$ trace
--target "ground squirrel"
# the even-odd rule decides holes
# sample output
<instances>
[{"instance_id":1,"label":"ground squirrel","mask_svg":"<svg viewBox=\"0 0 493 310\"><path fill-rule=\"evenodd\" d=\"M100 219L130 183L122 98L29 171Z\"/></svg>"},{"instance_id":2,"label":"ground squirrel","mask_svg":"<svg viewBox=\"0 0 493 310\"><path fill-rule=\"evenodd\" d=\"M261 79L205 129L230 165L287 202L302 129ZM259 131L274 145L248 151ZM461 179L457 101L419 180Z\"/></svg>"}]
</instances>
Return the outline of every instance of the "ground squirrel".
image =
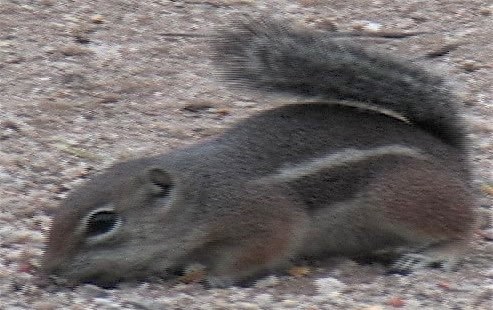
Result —
<instances>
[{"instance_id":1,"label":"ground squirrel","mask_svg":"<svg viewBox=\"0 0 493 310\"><path fill-rule=\"evenodd\" d=\"M446 88L442 80L409 63L388 55L369 52L352 44L349 39L341 39L322 32L294 29L280 21L254 20L236 22L213 40L214 58L224 79L255 90L291 93L306 98L308 102L283 105L247 118L214 139L161 155L119 163L72 192L64 201L51 227L43 262L43 272L64 277L75 283L88 282L106 285L125 280L146 278L150 275L168 276L172 271L200 263L206 270L208 283L213 286L225 286L238 283L286 266L297 259L333 256L361 256L388 251L403 255L392 267L398 270L407 270L434 262L449 264L462 254L473 229L475 200L471 192L466 133L454 96Z\"/></svg>"}]
</instances>

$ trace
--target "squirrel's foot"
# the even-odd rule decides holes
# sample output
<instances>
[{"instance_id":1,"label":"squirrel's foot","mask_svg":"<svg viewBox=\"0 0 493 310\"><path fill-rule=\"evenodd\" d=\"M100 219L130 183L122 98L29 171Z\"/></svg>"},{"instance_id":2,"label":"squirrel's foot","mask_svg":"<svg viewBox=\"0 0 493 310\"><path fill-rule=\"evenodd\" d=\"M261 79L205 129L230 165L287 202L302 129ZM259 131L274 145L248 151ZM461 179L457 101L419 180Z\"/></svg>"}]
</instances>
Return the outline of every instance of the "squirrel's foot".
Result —
<instances>
[{"instance_id":1,"label":"squirrel's foot","mask_svg":"<svg viewBox=\"0 0 493 310\"><path fill-rule=\"evenodd\" d=\"M404 274L408 274L420 269L433 266L441 262L435 260L430 257L423 254L415 253L408 253L403 255L394 262L391 266L389 272L391 273Z\"/></svg>"},{"instance_id":2,"label":"squirrel's foot","mask_svg":"<svg viewBox=\"0 0 493 310\"><path fill-rule=\"evenodd\" d=\"M460 262L460 255L464 247L454 244L448 244L439 246L432 247L420 253L405 253L392 264L389 271L390 273L407 274L411 273L414 271L428 267L434 267L439 268L445 271L456 271Z\"/></svg>"}]
</instances>

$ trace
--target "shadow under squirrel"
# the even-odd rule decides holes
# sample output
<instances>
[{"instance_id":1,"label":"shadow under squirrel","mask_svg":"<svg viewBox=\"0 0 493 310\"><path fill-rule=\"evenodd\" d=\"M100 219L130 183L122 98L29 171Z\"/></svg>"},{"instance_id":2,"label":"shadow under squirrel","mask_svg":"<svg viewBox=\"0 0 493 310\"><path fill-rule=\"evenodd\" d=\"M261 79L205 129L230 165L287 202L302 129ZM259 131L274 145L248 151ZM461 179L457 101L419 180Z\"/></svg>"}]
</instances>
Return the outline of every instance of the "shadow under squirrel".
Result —
<instances>
[{"instance_id":1,"label":"shadow under squirrel","mask_svg":"<svg viewBox=\"0 0 493 310\"><path fill-rule=\"evenodd\" d=\"M64 201L51 227L42 266L44 273L58 275L74 283L89 282L104 285L156 275L166 277L174 270L197 264L205 267L209 286L228 286L284 267L296 259L335 256L359 257L387 251L401 255L392 268L405 271L438 262L450 267L463 253L473 231L475 202L470 185L466 131L453 95L446 88L442 80L411 64L387 55L371 53L326 33L291 28L281 22L260 19L236 23L213 40L214 57L225 79L241 86L264 91L290 93L305 97L312 102L284 105L247 118L212 140L161 155L119 163L72 192Z\"/></svg>"}]
</instances>

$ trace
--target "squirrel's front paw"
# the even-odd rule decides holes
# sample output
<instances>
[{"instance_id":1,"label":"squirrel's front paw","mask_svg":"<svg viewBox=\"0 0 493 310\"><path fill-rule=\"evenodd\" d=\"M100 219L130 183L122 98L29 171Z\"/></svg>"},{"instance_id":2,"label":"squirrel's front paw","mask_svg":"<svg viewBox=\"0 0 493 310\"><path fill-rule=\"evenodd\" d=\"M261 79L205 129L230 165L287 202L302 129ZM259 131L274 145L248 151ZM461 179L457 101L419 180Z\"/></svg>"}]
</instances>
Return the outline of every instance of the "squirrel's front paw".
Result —
<instances>
[{"instance_id":1,"label":"squirrel's front paw","mask_svg":"<svg viewBox=\"0 0 493 310\"><path fill-rule=\"evenodd\" d=\"M236 283L235 282L231 277L218 276L214 276L210 275L212 276L207 276L206 279L205 285L210 288L224 288L232 286Z\"/></svg>"}]
</instances>

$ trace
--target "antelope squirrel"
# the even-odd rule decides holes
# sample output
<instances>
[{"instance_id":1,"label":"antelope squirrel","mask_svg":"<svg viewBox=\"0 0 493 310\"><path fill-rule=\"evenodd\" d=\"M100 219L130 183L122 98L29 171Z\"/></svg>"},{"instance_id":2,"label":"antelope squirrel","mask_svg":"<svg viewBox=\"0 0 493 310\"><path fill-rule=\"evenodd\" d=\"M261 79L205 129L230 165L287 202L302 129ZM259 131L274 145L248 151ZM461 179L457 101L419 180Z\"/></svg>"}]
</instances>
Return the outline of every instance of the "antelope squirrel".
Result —
<instances>
[{"instance_id":1,"label":"antelope squirrel","mask_svg":"<svg viewBox=\"0 0 493 310\"><path fill-rule=\"evenodd\" d=\"M475 201L470 184L466 130L454 97L446 88L441 78L431 75L414 65L391 56L367 51L350 42L321 32L291 28L279 21L253 20L236 23L213 40L214 58L224 78L238 85L260 91L289 93L305 97L308 102L283 105L247 118L213 139L162 155L118 163L68 195L55 217L50 230L42 268L45 274L55 274L75 283L88 282L104 285L156 275L167 277L172 271L198 263L206 268L207 282L213 286L228 286L276 270L297 259L333 256L362 256L384 251L401 255L393 267L399 270L413 269L435 262L451 264L464 252L474 226Z\"/></svg>"}]
</instances>

